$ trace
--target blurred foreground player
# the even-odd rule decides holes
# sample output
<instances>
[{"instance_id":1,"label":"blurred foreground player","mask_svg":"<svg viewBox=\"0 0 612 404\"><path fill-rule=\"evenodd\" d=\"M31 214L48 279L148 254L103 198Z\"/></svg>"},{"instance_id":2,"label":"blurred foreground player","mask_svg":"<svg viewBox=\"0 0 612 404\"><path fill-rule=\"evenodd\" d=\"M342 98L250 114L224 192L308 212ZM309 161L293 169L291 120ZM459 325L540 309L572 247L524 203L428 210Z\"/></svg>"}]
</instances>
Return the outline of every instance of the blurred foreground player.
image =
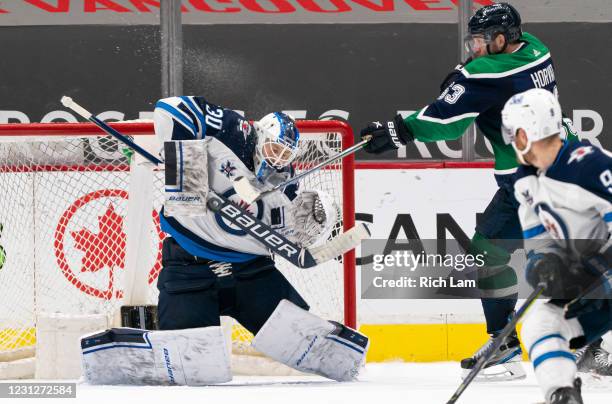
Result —
<instances>
[{"instance_id":1,"label":"blurred foreground player","mask_svg":"<svg viewBox=\"0 0 612 404\"><path fill-rule=\"evenodd\" d=\"M609 153L586 142L565 142L561 139L562 125L561 108L555 96L545 90L533 89L510 98L502 112L504 133L507 142L512 144L522 165L517 172L515 195L520 204L519 215L524 234L528 258L526 277L531 285L545 284L543 295L552 299L533 309L523 324L521 335L547 403L552 404L583 404L580 391L581 382L576 377L577 367L570 349L579 348L596 340L609 330L612 325L612 241L609 236L612 229L612 159Z\"/></svg>"},{"instance_id":2,"label":"blurred foreground player","mask_svg":"<svg viewBox=\"0 0 612 404\"><path fill-rule=\"evenodd\" d=\"M115 384L207 384L231 380L230 364L220 327L220 315L230 316L255 335L252 344L260 352L295 369L324 376L339 381L354 380L363 364L369 343L367 337L339 323L328 321L308 312L309 306L277 268L267 247L211 210L195 215L188 211L171 213L168 198L160 217L161 228L169 236L163 241L162 266L157 285L159 290L158 314L161 331L148 332L132 329L115 329L90 337L84 348L85 367L89 382ZM298 190L296 185L286 187L283 192L271 193L249 206L237 199L231 180L242 175L264 190L287 180L295 172L291 164L298 154L300 134L292 118L280 112L272 113L251 124L235 111L212 104L201 97L183 96L163 99L157 102L154 114L155 132L164 145L167 193L169 178L180 178L180 184L192 183L230 198L295 243L306 247L326 241L338 217L337 208L329 196L318 190ZM118 344L125 349L102 352L99 348ZM181 189L175 189L177 200L181 200ZM192 167L197 174L191 173L187 166Z\"/></svg>"},{"instance_id":3,"label":"blurred foreground player","mask_svg":"<svg viewBox=\"0 0 612 404\"><path fill-rule=\"evenodd\" d=\"M517 299L517 275L508 264L512 253L522 246L522 234L517 212L518 205L513 195L512 181L518 165L512 147L503 142L501 131L501 111L506 101L513 95L531 88L542 88L556 95L558 91L552 60L548 48L535 36L522 32L520 15L514 7L504 2L480 8L469 21L466 42L471 57L447 76L441 87L442 92L434 102L404 119L398 114L392 121L373 122L361 131L361 137L373 136L365 150L372 153L381 153L415 141L430 142L458 139L473 121L492 145L495 161L495 178L499 188L477 224L470 248L472 254L483 254L486 258L485 267L479 269L478 280L488 332L493 338L503 329L514 309ZM516 333L510 336L487 364L478 379L507 380L526 376L521 364L521 350ZM464 359L461 364L467 374L488 345L484 345L472 358ZM568 119L562 136L575 138Z\"/></svg>"}]
</instances>

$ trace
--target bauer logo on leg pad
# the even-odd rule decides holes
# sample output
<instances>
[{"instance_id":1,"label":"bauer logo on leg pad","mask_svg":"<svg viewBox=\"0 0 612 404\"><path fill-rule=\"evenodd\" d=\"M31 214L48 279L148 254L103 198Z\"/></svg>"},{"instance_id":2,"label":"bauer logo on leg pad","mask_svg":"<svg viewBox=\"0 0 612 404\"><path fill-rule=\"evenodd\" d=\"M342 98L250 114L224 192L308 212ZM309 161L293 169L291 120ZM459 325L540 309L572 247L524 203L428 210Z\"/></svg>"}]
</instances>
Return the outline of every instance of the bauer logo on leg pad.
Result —
<instances>
[{"instance_id":1,"label":"bauer logo on leg pad","mask_svg":"<svg viewBox=\"0 0 612 404\"><path fill-rule=\"evenodd\" d=\"M174 373L172 369L172 365L170 360L170 356L169 352L167 348L163 348L164 358L168 375L169 380L171 384L176 384L175 378L174 377Z\"/></svg>"},{"instance_id":2,"label":"bauer logo on leg pad","mask_svg":"<svg viewBox=\"0 0 612 404\"><path fill-rule=\"evenodd\" d=\"M300 365L306 357L311 350L318 338L319 337L315 335L311 342L310 343L307 348L302 354L296 362L296 366L299 367Z\"/></svg>"}]
</instances>

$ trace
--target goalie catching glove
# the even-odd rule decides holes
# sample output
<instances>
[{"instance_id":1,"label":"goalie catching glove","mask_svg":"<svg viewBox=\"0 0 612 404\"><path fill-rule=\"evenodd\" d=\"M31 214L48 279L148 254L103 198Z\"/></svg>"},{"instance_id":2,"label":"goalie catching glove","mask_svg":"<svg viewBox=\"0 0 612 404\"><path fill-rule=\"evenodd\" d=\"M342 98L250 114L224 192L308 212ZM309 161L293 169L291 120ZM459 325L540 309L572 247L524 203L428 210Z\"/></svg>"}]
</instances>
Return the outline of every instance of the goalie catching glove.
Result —
<instances>
[{"instance_id":1,"label":"goalie catching glove","mask_svg":"<svg viewBox=\"0 0 612 404\"><path fill-rule=\"evenodd\" d=\"M285 209L281 208L280 215L284 212L284 227L278 230L286 237L293 242L303 247L309 247L320 243L328 239L331 234L335 224L339 221L339 213L338 208L331 197L327 194L321 191L313 190L303 190Z\"/></svg>"}]
</instances>

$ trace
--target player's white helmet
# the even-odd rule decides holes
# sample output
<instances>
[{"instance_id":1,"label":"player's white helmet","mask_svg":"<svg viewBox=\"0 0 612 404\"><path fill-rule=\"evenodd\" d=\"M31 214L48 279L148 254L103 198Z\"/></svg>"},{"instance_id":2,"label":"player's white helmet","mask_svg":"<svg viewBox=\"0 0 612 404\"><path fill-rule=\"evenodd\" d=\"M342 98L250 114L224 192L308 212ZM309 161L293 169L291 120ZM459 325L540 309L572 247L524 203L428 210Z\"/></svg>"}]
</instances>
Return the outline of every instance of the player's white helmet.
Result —
<instances>
[{"instance_id":1,"label":"player's white helmet","mask_svg":"<svg viewBox=\"0 0 612 404\"><path fill-rule=\"evenodd\" d=\"M513 146L519 160L522 164L527 164L523 157L530 151L532 143L554 135L559 135L562 131L562 116L561 107L555 95L547 90L541 89L532 89L527 91L513 96L506 103L502 112L502 133L505 143ZM523 129L527 137L527 144L525 148L521 150L516 146L515 140L519 129Z\"/></svg>"},{"instance_id":2,"label":"player's white helmet","mask_svg":"<svg viewBox=\"0 0 612 404\"><path fill-rule=\"evenodd\" d=\"M289 165L297 156L300 136L294 119L290 116L281 112L275 112L264 116L261 120L252 122L257 135L257 141L255 155L255 171L258 179L262 180L270 169L281 169Z\"/></svg>"}]
</instances>

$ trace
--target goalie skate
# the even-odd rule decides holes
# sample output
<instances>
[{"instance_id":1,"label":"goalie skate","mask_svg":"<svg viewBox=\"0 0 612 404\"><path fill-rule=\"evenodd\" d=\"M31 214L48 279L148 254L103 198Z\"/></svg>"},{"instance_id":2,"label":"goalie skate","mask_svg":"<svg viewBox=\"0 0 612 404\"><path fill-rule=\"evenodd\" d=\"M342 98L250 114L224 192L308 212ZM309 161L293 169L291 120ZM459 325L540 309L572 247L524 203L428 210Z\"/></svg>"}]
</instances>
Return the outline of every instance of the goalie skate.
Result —
<instances>
[{"instance_id":1,"label":"goalie skate","mask_svg":"<svg viewBox=\"0 0 612 404\"><path fill-rule=\"evenodd\" d=\"M521 363L522 359L522 350L516 334L508 337L473 381L478 382L519 380L526 377L525 371ZM492 338L476 352L473 357L461 360L461 366L463 370L462 378L465 378L481 356L485 353L492 342Z\"/></svg>"}]
</instances>

